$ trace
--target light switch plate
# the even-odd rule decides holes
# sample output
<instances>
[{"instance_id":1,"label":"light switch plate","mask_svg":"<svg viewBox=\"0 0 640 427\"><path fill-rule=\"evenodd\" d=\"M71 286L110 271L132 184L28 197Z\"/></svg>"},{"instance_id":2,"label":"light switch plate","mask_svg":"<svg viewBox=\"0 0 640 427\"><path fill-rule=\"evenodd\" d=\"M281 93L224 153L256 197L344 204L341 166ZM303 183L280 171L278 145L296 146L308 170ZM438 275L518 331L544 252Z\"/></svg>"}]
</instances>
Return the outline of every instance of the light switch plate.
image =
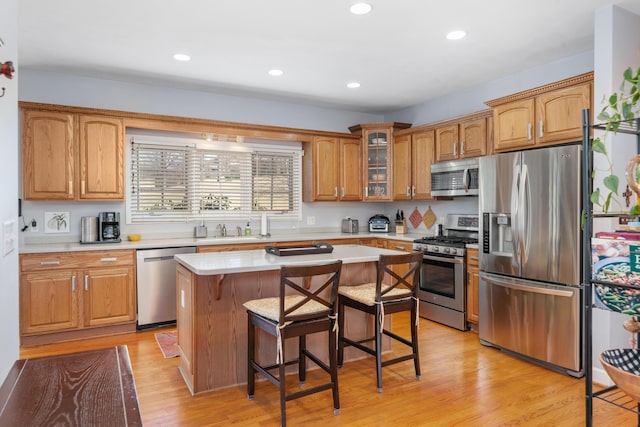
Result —
<instances>
[{"instance_id":1,"label":"light switch plate","mask_svg":"<svg viewBox=\"0 0 640 427\"><path fill-rule=\"evenodd\" d=\"M7 255L16 249L18 240L17 223L15 219L3 221L2 249L3 256Z\"/></svg>"}]
</instances>

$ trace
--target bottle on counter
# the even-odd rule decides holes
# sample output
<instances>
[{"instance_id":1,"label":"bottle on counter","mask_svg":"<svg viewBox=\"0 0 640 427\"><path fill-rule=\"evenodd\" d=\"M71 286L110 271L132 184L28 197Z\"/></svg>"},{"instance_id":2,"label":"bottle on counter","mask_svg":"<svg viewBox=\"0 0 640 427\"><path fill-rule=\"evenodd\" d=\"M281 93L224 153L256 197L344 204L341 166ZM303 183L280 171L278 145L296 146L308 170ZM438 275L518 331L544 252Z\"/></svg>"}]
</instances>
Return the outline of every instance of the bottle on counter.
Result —
<instances>
[{"instance_id":1,"label":"bottle on counter","mask_svg":"<svg viewBox=\"0 0 640 427\"><path fill-rule=\"evenodd\" d=\"M245 228L245 236L251 236L251 231L250 222L248 221Z\"/></svg>"}]
</instances>

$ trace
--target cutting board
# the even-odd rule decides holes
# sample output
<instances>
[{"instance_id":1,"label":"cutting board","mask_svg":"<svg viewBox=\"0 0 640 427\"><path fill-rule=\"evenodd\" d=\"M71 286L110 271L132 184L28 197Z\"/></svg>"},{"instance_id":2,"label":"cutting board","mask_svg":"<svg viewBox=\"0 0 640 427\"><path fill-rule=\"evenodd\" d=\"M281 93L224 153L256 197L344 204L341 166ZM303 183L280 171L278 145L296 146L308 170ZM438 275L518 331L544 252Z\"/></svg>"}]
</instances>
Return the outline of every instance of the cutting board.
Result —
<instances>
[{"instance_id":1,"label":"cutting board","mask_svg":"<svg viewBox=\"0 0 640 427\"><path fill-rule=\"evenodd\" d=\"M436 216L434 212L432 210L430 206L423 216L423 222L427 228L430 228L435 224L436 220Z\"/></svg>"}]
</instances>

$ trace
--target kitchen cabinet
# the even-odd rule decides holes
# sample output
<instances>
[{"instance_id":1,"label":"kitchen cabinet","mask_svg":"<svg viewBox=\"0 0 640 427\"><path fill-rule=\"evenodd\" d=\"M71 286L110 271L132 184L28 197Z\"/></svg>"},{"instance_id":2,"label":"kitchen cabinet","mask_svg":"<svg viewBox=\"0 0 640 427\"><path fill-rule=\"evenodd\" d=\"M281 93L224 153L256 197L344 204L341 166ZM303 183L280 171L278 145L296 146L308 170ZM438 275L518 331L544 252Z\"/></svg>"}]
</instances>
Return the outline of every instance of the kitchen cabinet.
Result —
<instances>
[{"instance_id":1,"label":"kitchen cabinet","mask_svg":"<svg viewBox=\"0 0 640 427\"><path fill-rule=\"evenodd\" d=\"M477 327L479 322L479 256L479 250L475 248L467 248L466 251L467 262L466 260L467 270L467 320L471 325L473 330L477 331Z\"/></svg>"},{"instance_id":2,"label":"kitchen cabinet","mask_svg":"<svg viewBox=\"0 0 640 427\"><path fill-rule=\"evenodd\" d=\"M100 250L102 251L25 254L20 255L20 332L22 337L56 332L89 329L104 326L131 324L135 327L136 313L134 251L128 250ZM90 336L92 332L83 332L85 336Z\"/></svg>"},{"instance_id":3,"label":"kitchen cabinet","mask_svg":"<svg viewBox=\"0 0 640 427\"><path fill-rule=\"evenodd\" d=\"M482 117L471 120L464 121L435 129L435 161L438 162L466 158L483 156L487 154L488 129L491 127L486 123L492 119Z\"/></svg>"},{"instance_id":4,"label":"kitchen cabinet","mask_svg":"<svg viewBox=\"0 0 640 427\"><path fill-rule=\"evenodd\" d=\"M353 133L361 135L363 147L362 156L364 163L364 171L363 175L364 183L364 193L363 200L368 201L388 201L392 200L392 185L393 151L391 148L393 145L393 131L409 128L412 125L404 123L388 122L389 123L367 124L363 124L350 127L349 130Z\"/></svg>"},{"instance_id":5,"label":"kitchen cabinet","mask_svg":"<svg viewBox=\"0 0 640 427\"><path fill-rule=\"evenodd\" d=\"M434 159L434 130L426 130L419 132L394 136L393 149L393 200L423 200L431 198L431 178L430 167Z\"/></svg>"},{"instance_id":6,"label":"kitchen cabinet","mask_svg":"<svg viewBox=\"0 0 640 427\"><path fill-rule=\"evenodd\" d=\"M487 102L493 109L494 134L493 147L494 152L501 152L532 148L552 144L556 144L579 141L582 136L582 119L581 112L591 107L593 73L588 73L576 77L495 100Z\"/></svg>"},{"instance_id":7,"label":"kitchen cabinet","mask_svg":"<svg viewBox=\"0 0 640 427\"><path fill-rule=\"evenodd\" d=\"M124 200L124 128L122 119L97 115L77 114L60 111L26 110L22 114L23 135L22 139L23 161L23 195L26 200Z\"/></svg>"},{"instance_id":8,"label":"kitchen cabinet","mask_svg":"<svg viewBox=\"0 0 640 427\"><path fill-rule=\"evenodd\" d=\"M390 239L386 239L384 247L388 249L401 251L408 252L413 252L413 242L411 241L400 240Z\"/></svg>"},{"instance_id":9,"label":"kitchen cabinet","mask_svg":"<svg viewBox=\"0 0 640 427\"><path fill-rule=\"evenodd\" d=\"M312 192L305 199L311 201L362 201L362 146L360 138L345 138L321 136L315 136L311 145L311 153L312 163L308 166L311 171L311 177L312 187L305 192Z\"/></svg>"}]
</instances>

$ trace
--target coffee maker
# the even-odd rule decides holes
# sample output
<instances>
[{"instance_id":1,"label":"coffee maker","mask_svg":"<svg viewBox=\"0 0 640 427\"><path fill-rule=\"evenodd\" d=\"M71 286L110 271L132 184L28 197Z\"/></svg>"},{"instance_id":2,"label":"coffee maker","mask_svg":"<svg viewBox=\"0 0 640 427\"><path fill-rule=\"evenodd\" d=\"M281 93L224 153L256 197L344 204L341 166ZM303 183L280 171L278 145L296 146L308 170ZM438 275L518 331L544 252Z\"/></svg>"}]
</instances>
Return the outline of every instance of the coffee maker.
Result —
<instances>
[{"instance_id":1,"label":"coffee maker","mask_svg":"<svg viewBox=\"0 0 640 427\"><path fill-rule=\"evenodd\" d=\"M120 214L117 212L99 212L99 226L100 240L104 242L120 242L120 229L119 231Z\"/></svg>"}]
</instances>

